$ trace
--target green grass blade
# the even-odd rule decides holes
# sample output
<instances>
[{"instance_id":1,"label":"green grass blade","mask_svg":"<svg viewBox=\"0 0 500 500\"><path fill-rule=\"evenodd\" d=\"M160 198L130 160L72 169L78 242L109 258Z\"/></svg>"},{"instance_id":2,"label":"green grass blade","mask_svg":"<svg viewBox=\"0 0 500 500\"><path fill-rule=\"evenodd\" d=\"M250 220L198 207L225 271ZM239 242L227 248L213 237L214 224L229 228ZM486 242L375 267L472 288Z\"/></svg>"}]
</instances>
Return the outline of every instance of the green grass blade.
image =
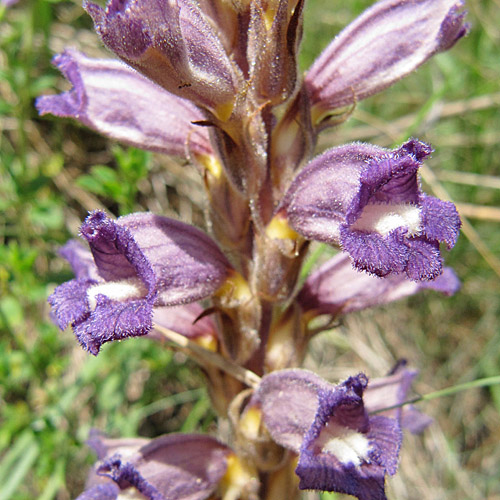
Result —
<instances>
[{"instance_id":1,"label":"green grass blade","mask_svg":"<svg viewBox=\"0 0 500 500\"><path fill-rule=\"evenodd\" d=\"M17 447L15 451L17 456L21 455L19 460L12 465L6 478L2 482L2 489L0 493L0 500L9 500L15 492L25 477L30 471L38 456L40 451L39 446L36 442L34 437L32 434L31 439L23 440L23 447Z\"/></svg>"}]
</instances>

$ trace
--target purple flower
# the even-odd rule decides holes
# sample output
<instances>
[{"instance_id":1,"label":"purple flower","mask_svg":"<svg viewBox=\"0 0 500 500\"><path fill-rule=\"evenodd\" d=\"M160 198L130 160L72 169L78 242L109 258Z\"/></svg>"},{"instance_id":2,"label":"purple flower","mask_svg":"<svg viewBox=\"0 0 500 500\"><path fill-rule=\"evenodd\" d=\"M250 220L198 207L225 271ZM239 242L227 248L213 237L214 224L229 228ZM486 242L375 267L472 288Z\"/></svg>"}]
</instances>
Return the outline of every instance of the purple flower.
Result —
<instances>
[{"instance_id":1,"label":"purple flower","mask_svg":"<svg viewBox=\"0 0 500 500\"><path fill-rule=\"evenodd\" d=\"M381 0L368 9L336 37L318 58L307 73L304 84L312 105L319 113L349 105L383 90L414 70L436 53L449 49L468 32L468 26L464 24L465 13L458 13L459 9L464 3L460 0Z\"/></svg>"},{"instance_id":2,"label":"purple flower","mask_svg":"<svg viewBox=\"0 0 500 500\"><path fill-rule=\"evenodd\" d=\"M77 500L115 500L122 497L122 493L133 496L134 490L150 500L204 500L215 491L227 468L227 458L232 452L228 447L208 436L192 434L171 434L152 439L110 439L95 433L88 442L96 452L99 459L88 481L86 490L79 496Z\"/></svg>"},{"instance_id":3,"label":"purple flower","mask_svg":"<svg viewBox=\"0 0 500 500\"><path fill-rule=\"evenodd\" d=\"M444 268L443 273L434 280L426 282L416 282L408 279L405 274L390 275L383 279L366 273L361 273L353 268L349 256L344 253L339 253L320 267L308 277L297 297L299 303L303 311L311 315L329 314L333 317L398 300L426 289L431 289L439 291L447 295L452 295L458 290L460 283L452 269Z\"/></svg>"},{"instance_id":4,"label":"purple flower","mask_svg":"<svg viewBox=\"0 0 500 500\"><path fill-rule=\"evenodd\" d=\"M93 354L97 354L102 344L109 341L147 334L152 326L153 307L186 304L212 295L223 283L232 267L223 254L208 236L191 226L174 220L148 213L127 215L113 222L103 212L95 211L82 224L80 234L89 244L93 259L81 246L71 241L61 252L72 265L77 278L57 287L49 299L56 320L61 330L71 324L81 345Z\"/></svg>"},{"instance_id":5,"label":"purple flower","mask_svg":"<svg viewBox=\"0 0 500 500\"><path fill-rule=\"evenodd\" d=\"M428 426L432 423L433 419L418 411L413 405L406 405L401 407L384 410L401 404L407 401L409 392L414 379L417 377L419 371L407 369L405 360L400 360L387 376L374 379L371 379L368 387L364 395L364 401L366 410L370 413L376 412L380 415L396 418L400 423L402 427L408 429L411 433L416 434L420 433Z\"/></svg>"},{"instance_id":6,"label":"purple flower","mask_svg":"<svg viewBox=\"0 0 500 500\"><path fill-rule=\"evenodd\" d=\"M438 244L443 241L449 249L455 245L461 223L455 206L451 203L428 196L420 190L417 173L423 159L432 153L430 146L416 140L410 140L397 149L392 151L365 144L351 144L331 149L309 162L293 181L278 211L278 215L283 214L294 229L307 238L340 245L351 257L356 268L380 276L403 273L413 280L432 280L441 274L443 266Z\"/></svg>"},{"instance_id":7,"label":"purple flower","mask_svg":"<svg viewBox=\"0 0 500 500\"><path fill-rule=\"evenodd\" d=\"M76 118L87 126L111 138L148 150L175 155L185 156L188 150L198 154L208 154L212 151L206 131L200 127L196 127L192 122L203 119L202 113L191 103L167 92L121 62L112 60L92 59L79 52L72 50L68 50L55 57L53 62L73 85L71 90L60 95L38 97L36 105L41 115L49 113L59 116Z\"/></svg>"},{"instance_id":8,"label":"purple flower","mask_svg":"<svg viewBox=\"0 0 500 500\"><path fill-rule=\"evenodd\" d=\"M311 372L296 369L278 371L264 377L250 405L260 405L264 422L272 437L277 443L299 454L296 472L300 479L300 488L332 491L354 495L360 500L385 500L384 485L386 474L395 474L401 440L400 426L396 419L378 415L369 416L363 402L363 396L369 380L362 374L351 377L335 387Z\"/></svg>"},{"instance_id":9,"label":"purple flower","mask_svg":"<svg viewBox=\"0 0 500 500\"><path fill-rule=\"evenodd\" d=\"M159 2L152 0L110 0L105 11L95 3L85 2L84 7L93 19L97 30L106 46L131 66L168 91L181 97L189 99L217 114L224 114L231 109L239 86L238 73L235 66L231 61L213 25L196 3L190 0L178 0Z\"/></svg>"}]
</instances>

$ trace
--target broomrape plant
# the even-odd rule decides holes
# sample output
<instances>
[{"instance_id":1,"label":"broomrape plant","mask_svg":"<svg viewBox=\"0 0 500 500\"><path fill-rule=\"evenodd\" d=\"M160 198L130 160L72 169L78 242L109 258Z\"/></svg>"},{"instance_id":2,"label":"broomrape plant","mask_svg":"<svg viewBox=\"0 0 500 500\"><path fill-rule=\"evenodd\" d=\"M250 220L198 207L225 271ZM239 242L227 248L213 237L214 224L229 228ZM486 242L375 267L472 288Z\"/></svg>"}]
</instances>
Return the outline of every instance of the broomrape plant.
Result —
<instances>
[{"instance_id":1,"label":"broomrape plant","mask_svg":"<svg viewBox=\"0 0 500 500\"><path fill-rule=\"evenodd\" d=\"M298 73L297 59L302 33L304 0L111 0L105 9L87 0L84 4L103 43L122 60L93 59L71 49L55 57L54 62L74 87L66 93L38 98L39 113L74 118L109 137L148 150L185 157L197 167L207 195L207 232L159 214L136 213L115 219L100 211L92 212L81 226L80 236L88 245L72 240L60 250L73 268L76 278L57 287L49 299L55 320L62 329L70 325L82 347L96 356L104 343L133 336L164 337L190 351L204 371L214 410L233 425L223 442L205 435L173 434L151 439L110 439L95 432L89 441L99 459L79 500L129 498L201 500L206 498L266 500L299 498L299 489L325 490L350 494L361 500L383 500L385 477L396 473L403 426L418 433L430 420L409 405L401 409L416 373L399 364L386 378L370 380L361 372L334 386L301 367L310 338L319 331L315 318L326 315L325 330L342 314L395 300L429 287L451 295L459 286L453 271L443 267L440 244L454 247L461 223L454 204L428 196L421 190L417 172L433 150L429 145L412 138L393 151L362 143L346 144L313 156L319 133L345 119L357 102L390 86L437 53L451 48L468 30L458 0L381 0L367 10L332 41L304 76ZM298 278L311 241L321 241L342 251L313 272L300 287Z\"/></svg>"}]
</instances>

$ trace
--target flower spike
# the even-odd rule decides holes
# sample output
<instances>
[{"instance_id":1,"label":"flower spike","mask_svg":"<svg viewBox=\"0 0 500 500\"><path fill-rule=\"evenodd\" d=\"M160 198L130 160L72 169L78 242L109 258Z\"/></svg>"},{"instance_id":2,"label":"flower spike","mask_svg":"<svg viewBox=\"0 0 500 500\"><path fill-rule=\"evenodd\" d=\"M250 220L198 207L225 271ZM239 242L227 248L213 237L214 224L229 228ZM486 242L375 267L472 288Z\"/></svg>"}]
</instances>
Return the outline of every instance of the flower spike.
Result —
<instances>
[{"instance_id":1,"label":"flower spike","mask_svg":"<svg viewBox=\"0 0 500 500\"><path fill-rule=\"evenodd\" d=\"M206 435L174 434L151 439L109 439L94 434L90 443L100 457L79 500L180 500L297 498L299 488L338 492L366 500L386 500L385 480L397 471L403 426L417 433L431 421L409 405L408 393L416 373L400 364L386 377L369 381L363 372L335 385L301 368L312 335L330 328L340 315L397 299L430 287L451 295L459 286L457 276L443 266L440 247L454 247L462 224L454 204L427 195L421 189L418 172L433 148L414 138L392 150L361 143L345 144L313 157L320 131L348 119L358 102L390 86L435 55L452 47L468 31L461 0L378 0L324 49L305 76L300 75L298 55L302 35L305 0L105 0L82 0L102 41L121 61L93 59L71 49L55 57L54 63L72 86L69 91L37 99L39 113L74 118L97 132L143 149L180 156L196 166L205 192L205 223L212 237L190 225L150 213L137 213L113 219L100 210L89 213L79 233L88 246L71 240L60 252L74 270L75 278L57 287L49 298L54 319L61 329L71 326L80 345L96 356L104 343L144 335L194 358L207 380L208 396L219 418L230 422L219 429L233 449ZM306 256L313 240L336 246L340 254L310 273Z\"/></svg>"}]
</instances>

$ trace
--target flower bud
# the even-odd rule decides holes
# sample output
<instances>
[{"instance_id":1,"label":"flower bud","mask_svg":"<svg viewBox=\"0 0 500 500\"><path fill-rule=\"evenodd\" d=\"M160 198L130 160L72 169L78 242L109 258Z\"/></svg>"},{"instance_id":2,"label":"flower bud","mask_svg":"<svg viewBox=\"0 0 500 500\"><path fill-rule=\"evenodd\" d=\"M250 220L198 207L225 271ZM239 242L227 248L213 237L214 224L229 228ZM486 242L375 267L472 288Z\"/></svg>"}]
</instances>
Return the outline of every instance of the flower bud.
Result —
<instances>
[{"instance_id":1,"label":"flower bud","mask_svg":"<svg viewBox=\"0 0 500 500\"><path fill-rule=\"evenodd\" d=\"M232 64L216 32L197 4L189 0L169 0L158 2L151 0L111 0L104 11L97 3L85 2L85 7L94 20L96 28L106 46L131 66L171 93L191 100L200 106L205 107L222 119L227 118L230 114L239 85L236 67Z\"/></svg>"}]
</instances>

